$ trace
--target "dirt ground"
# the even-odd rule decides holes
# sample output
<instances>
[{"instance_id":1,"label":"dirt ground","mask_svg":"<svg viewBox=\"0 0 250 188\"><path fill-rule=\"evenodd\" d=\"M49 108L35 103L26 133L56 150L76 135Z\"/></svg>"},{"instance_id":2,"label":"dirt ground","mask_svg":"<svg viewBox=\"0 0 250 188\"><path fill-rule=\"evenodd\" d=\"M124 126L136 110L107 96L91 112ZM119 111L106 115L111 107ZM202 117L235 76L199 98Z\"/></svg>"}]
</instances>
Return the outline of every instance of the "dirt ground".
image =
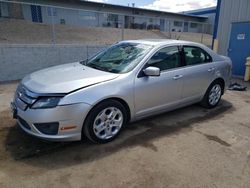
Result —
<instances>
[{"instance_id":1,"label":"dirt ground","mask_svg":"<svg viewBox=\"0 0 250 188\"><path fill-rule=\"evenodd\" d=\"M239 187L250 188L250 92L227 91L218 107L211 110L204 109L197 105L191 106L134 123L129 125L115 141L104 145L98 145L92 144L87 141L67 143L46 142L29 136L20 130L11 116L9 105L16 86L16 82L0 85L0 187L105 187L143 187L147 188L158 187L207 187L234 188Z\"/></svg>"}]
</instances>

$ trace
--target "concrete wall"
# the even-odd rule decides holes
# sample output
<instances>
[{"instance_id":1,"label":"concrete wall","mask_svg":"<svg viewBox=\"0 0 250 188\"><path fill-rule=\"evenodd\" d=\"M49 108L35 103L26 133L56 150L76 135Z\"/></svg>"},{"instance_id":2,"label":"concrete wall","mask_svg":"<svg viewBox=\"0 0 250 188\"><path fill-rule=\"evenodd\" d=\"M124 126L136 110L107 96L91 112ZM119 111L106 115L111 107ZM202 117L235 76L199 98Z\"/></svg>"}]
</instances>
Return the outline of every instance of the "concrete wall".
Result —
<instances>
[{"instance_id":1,"label":"concrete wall","mask_svg":"<svg viewBox=\"0 0 250 188\"><path fill-rule=\"evenodd\" d=\"M231 23L233 22L250 21L250 1L248 0L222 0L221 4L221 8L219 17L218 32L219 47L218 49L220 54L227 55L227 50L229 46L230 35L231 29Z\"/></svg>"},{"instance_id":2,"label":"concrete wall","mask_svg":"<svg viewBox=\"0 0 250 188\"><path fill-rule=\"evenodd\" d=\"M7 81L21 79L26 75L37 70L48 67L61 64L73 62L85 59L90 56L103 49L108 46L97 46L75 45L24 45L0 45L0 81Z\"/></svg>"}]
</instances>

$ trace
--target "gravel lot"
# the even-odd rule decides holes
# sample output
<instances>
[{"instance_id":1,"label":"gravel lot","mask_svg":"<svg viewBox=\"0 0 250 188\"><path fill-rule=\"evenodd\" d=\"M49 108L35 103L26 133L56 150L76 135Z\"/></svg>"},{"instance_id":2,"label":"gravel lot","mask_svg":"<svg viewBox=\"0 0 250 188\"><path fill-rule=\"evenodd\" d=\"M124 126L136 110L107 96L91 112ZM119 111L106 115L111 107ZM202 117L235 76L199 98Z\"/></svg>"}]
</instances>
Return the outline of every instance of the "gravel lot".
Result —
<instances>
[{"instance_id":1,"label":"gravel lot","mask_svg":"<svg viewBox=\"0 0 250 188\"><path fill-rule=\"evenodd\" d=\"M218 107L212 110L204 109L197 105L191 106L131 124L126 128L117 140L104 145L98 145L92 144L87 141L68 143L58 143L42 141L27 135L17 127L15 122L11 117L9 106L16 86L16 82L0 85L0 187L117 187L187 187L217 187L234 188L239 187L250 188L250 91L244 92L229 91L223 96L223 100Z\"/></svg>"}]
</instances>

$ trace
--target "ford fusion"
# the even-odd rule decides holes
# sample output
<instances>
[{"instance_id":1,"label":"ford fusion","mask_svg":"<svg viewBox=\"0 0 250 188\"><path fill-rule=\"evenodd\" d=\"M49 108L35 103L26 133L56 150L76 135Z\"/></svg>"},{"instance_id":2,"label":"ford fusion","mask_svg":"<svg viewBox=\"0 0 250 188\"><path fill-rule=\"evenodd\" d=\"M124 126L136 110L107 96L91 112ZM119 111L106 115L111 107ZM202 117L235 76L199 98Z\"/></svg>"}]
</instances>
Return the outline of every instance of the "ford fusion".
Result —
<instances>
[{"instance_id":1,"label":"ford fusion","mask_svg":"<svg viewBox=\"0 0 250 188\"><path fill-rule=\"evenodd\" d=\"M90 140L96 143L103 143L108 142L116 138L126 124L136 120L196 103L200 103L207 108L212 108L216 106L228 85L231 73L231 59L218 55L204 45L196 43L176 40L132 40L119 42L104 50L87 60L73 63L56 66L35 72L25 77L18 86L13 100L11 104L13 115L22 129L29 134L43 139L59 141L68 141L79 140L85 136Z\"/></svg>"}]
</instances>

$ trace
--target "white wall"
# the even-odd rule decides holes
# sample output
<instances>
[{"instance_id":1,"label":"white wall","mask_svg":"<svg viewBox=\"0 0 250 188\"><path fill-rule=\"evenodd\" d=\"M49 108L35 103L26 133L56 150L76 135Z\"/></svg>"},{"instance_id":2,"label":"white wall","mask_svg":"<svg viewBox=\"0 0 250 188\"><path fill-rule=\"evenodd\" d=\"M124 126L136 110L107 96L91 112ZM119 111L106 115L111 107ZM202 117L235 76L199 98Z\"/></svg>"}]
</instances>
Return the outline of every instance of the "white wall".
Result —
<instances>
[{"instance_id":1,"label":"white wall","mask_svg":"<svg viewBox=\"0 0 250 188\"><path fill-rule=\"evenodd\" d=\"M2 70L0 76L0 81L7 81L21 79L26 75L40 69L52 66L61 64L74 62L85 59L91 56L107 46L97 46L75 45L25 45L19 44L21 45L0 45L0 70Z\"/></svg>"}]
</instances>

